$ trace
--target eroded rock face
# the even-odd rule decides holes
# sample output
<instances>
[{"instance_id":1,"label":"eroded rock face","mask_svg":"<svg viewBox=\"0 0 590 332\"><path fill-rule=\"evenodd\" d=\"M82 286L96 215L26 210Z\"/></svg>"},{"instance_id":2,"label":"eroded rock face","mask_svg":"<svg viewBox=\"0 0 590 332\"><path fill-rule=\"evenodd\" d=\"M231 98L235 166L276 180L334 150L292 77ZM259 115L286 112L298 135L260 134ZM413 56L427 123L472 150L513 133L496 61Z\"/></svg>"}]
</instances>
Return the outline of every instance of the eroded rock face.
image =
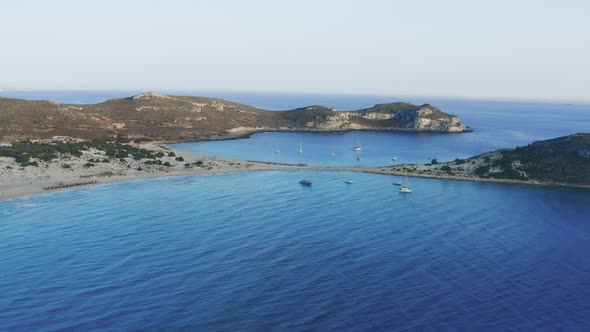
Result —
<instances>
[{"instance_id":1,"label":"eroded rock face","mask_svg":"<svg viewBox=\"0 0 590 332\"><path fill-rule=\"evenodd\" d=\"M460 132L471 131L468 127L462 123L458 117L454 116L443 116L434 118L424 117L418 115L414 120L411 128L422 130L436 131L449 132Z\"/></svg>"},{"instance_id":2,"label":"eroded rock face","mask_svg":"<svg viewBox=\"0 0 590 332\"><path fill-rule=\"evenodd\" d=\"M430 105L414 106L414 105L399 103L376 105L375 107L359 111L348 111L340 112L332 111L322 116L317 116L311 121L306 122L305 127L329 130L366 129L393 129L423 131L450 132L456 133L472 131L469 127L463 124L458 117L447 114ZM304 111L310 111L317 110L317 107L307 107Z\"/></svg>"},{"instance_id":3,"label":"eroded rock face","mask_svg":"<svg viewBox=\"0 0 590 332\"><path fill-rule=\"evenodd\" d=\"M153 92L148 92L140 94L130 97L133 100L142 100L161 99L173 99L173 97L163 95Z\"/></svg>"}]
</instances>

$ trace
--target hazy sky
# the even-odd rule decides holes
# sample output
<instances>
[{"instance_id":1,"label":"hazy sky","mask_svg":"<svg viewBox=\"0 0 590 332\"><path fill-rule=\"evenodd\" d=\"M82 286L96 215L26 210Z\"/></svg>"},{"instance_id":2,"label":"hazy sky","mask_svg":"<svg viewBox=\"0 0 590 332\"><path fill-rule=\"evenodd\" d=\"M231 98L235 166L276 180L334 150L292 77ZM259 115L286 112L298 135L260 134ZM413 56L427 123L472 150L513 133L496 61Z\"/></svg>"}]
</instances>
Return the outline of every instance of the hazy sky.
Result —
<instances>
[{"instance_id":1,"label":"hazy sky","mask_svg":"<svg viewBox=\"0 0 590 332\"><path fill-rule=\"evenodd\" d=\"M224 90L452 96L590 100L590 0L521 1L476 1L365 0L361 1L280 0L152 1L102 0L98 1L62 0L0 0L0 88L67 89Z\"/></svg>"}]
</instances>

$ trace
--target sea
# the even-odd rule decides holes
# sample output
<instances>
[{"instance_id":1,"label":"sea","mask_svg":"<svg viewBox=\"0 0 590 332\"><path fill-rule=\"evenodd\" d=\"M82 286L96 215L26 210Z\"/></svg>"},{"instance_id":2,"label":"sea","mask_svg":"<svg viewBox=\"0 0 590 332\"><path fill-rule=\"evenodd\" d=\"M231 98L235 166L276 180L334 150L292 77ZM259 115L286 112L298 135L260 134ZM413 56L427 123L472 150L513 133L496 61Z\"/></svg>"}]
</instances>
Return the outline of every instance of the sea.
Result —
<instances>
[{"instance_id":1,"label":"sea","mask_svg":"<svg viewBox=\"0 0 590 332\"><path fill-rule=\"evenodd\" d=\"M402 331L406 330L501 331L589 331L590 325L590 190L411 178L352 172L299 170L295 171L264 171L152 179L75 189L0 202L0 331ZM166 91L162 93L214 96L273 110L320 104L346 111L394 101L429 103L459 117L475 131L463 134L435 134L396 132L300 133L263 133L237 140L176 144L175 148L227 157L257 160L345 166L380 166L395 163L453 160L496 149L527 145L533 141L590 131L590 103L552 101L492 100L422 97ZM132 91L35 91L31 92L0 92L0 96L34 99L49 99L67 103L93 103L137 93ZM411 194L398 194L394 181L404 182L414 190ZM311 187L298 184L303 177L314 181ZM361 152L351 151L357 143L363 147Z\"/></svg>"}]
</instances>

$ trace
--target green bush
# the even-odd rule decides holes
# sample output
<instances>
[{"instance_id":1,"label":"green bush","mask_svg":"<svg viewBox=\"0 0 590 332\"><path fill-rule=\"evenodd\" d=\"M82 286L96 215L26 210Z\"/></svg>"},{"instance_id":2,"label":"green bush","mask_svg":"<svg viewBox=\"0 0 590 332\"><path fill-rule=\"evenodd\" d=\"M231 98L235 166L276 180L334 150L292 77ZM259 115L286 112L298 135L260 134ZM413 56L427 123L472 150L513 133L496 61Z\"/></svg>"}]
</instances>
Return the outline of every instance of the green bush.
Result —
<instances>
[{"instance_id":1,"label":"green bush","mask_svg":"<svg viewBox=\"0 0 590 332\"><path fill-rule=\"evenodd\" d=\"M180 157L176 157L175 160L178 161L182 161L180 162L184 161L184 158L182 156L178 156Z\"/></svg>"},{"instance_id":2,"label":"green bush","mask_svg":"<svg viewBox=\"0 0 590 332\"><path fill-rule=\"evenodd\" d=\"M478 175L480 177L486 177L489 172L490 168L490 167L486 165L482 165L478 167L474 170L474 173Z\"/></svg>"},{"instance_id":3,"label":"green bush","mask_svg":"<svg viewBox=\"0 0 590 332\"><path fill-rule=\"evenodd\" d=\"M27 154L20 154L14 157L16 162L20 164L27 163L31 158L31 156Z\"/></svg>"},{"instance_id":4,"label":"green bush","mask_svg":"<svg viewBox=\"0 0 590 332\"><path fill-rule=\"evenodd\" d=\"M114 156L116 158L126 158L130 155L125 151L121 151L117 152Z\"/></svg>"},{"instance_id":5,"label":"green bush","mask_svg":"<svg viewBox=\"0 0 590 332\"><path fill-rule=\"evenodd\" d=\"M142 149L126 144L130 140L125 137L117 137L115 140L99 139L93 141L73 143L41 144L32 143L29 141L15 142L9 147L0 147L0 157L14 158L17 163L21 165L35 165L29 161L36 159L43 161L48 162L61 157L70 156L79 157L83 155L83 152L92 149L105 152L107 158L102 159L102 161L98 158L93 158L88 161L90 163L97 163L101 162L106 163L110 162L108 158L116 158L120 160L131 156L136 160L161 158L167 155L161 152L154 152L146 149Z\"/></svg>"}]
</instances>

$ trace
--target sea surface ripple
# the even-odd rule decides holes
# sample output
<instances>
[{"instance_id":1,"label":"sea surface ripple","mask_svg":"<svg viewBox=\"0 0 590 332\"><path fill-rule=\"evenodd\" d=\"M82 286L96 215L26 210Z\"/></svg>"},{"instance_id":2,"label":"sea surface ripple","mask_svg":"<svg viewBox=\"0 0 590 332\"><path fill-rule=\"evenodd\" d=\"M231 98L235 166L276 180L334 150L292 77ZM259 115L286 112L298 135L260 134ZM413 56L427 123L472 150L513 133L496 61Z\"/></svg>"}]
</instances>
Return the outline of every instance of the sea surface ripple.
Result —
<instances>
[{"instance_id":1,"label":"sea surface ripple","mask_svg":"<svg viewBox=\"0 0 590 332\"><path fill-rule=\"evenodd\" d=\"M417 179L408 180L414 192L408 195L399 194L391 182L402 179L381 175L344 172L301 171L287 172L273 171L204 176L165 178L107 185L0 202L0 331L110 331L245 330L340 331L452 329L457 330L588 330L590 326L590 193L584 190ZM311 188L297 184L302 177L314 180ZM349 177L355 182L349 186L342 181Z\"/></svg>"}]
</instances>

